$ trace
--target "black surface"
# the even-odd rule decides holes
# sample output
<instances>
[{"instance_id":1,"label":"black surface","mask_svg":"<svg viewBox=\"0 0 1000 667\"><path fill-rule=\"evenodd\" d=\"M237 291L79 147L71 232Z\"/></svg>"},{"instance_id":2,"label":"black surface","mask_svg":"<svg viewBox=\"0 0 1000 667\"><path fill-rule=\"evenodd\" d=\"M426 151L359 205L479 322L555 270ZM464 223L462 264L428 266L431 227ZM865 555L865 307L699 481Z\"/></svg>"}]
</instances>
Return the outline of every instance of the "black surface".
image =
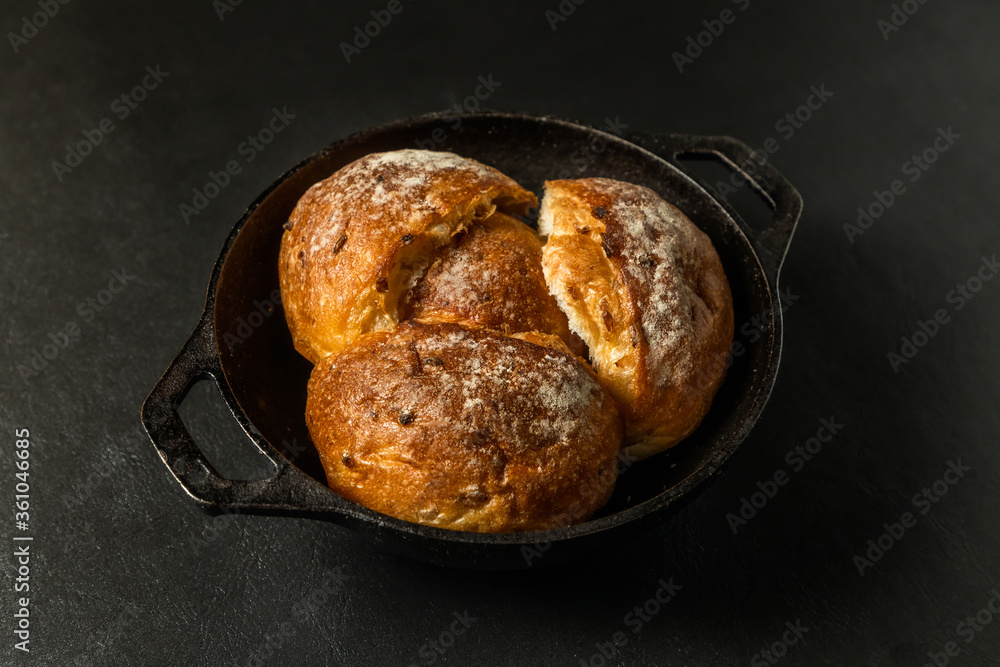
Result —
<instances>
[{"instance_id":1,"label":"black surface","mask_svg":"<svg viewBox=\"0 0 1000 667\"><path fill-rule=\"evenodd\" d=\"M553 31L545 14L559 3L410 4L348 65L338 45L385 5L314 3L277 8L243 2L220 21L212 4L68 3L18 51L0 49L0 301L4 323L2 496L13 502L15 428L31 429L31 530L15 531L12 507L0 531L10 553L13 532L31 536L31 654L13 650L14 592L3 593L4 664L430 664L581 664L622 633L608 664L764 665L760 651L782 640L786 622L809 628L778 664L813 665L922 665L953 641L960 654L948 664L998 664L1000 627L996 619L974 631L959 623L986 607L998 585L998 282L992 279L968 301L948 295L1000 248L994 168L1000 157L997 6L988 2L926 3L886 40L876 22L890 19L892 3L740 3L582 4ZM138 406L196 323L216 253L243 209L280 173L328 142L371 125L459 104L489 75L501 83L483 105L574 118L597 126L616 118L631 131L733 135L758 148L773 137L780 149L770 159L797 186L807 204L781 276L788 293L782 366L769 407L722 477L674 520L634 540L557 569L499 575L444 569L383 555L343 528L304 518L205 515L176 485L138 425ZM50 164L107 116L116 128L60 183ZM791 478L735 536L725 518L780 469ZM726 8L735 18L681 74L670 57ZM853 560L908 510L917 521L863 576ZM178 209L233 159L241 171L188 225ZM894 371L886 357L941 308L949 318L911 360ZM251 163L239 152L240 143L285 106L296 116ZM907 190L852 244L844 229L898 178ZM158 64L170 75L122 120L109 105ZM961 137L914 183L904 165L950 126ZM799 471L785 457L832 417L844 427ZM912 499L958 460L970 468L925 515ZM72 322L80 333L35 376L17 371ZM807 100L812 86L834 93L792 136L777 122ZM671 580L683 588L640 628L631 613ZM87 304L122 266L134 279L91 319ZM466 612L477 620L441 655L428 645ZM13 32L39 5L20 0L4 4L0 27ZM225 428L222 414L206 417L209 437ZM11 555L1 561L7 581L17 575Z\"/></svg>"}]
</instances>

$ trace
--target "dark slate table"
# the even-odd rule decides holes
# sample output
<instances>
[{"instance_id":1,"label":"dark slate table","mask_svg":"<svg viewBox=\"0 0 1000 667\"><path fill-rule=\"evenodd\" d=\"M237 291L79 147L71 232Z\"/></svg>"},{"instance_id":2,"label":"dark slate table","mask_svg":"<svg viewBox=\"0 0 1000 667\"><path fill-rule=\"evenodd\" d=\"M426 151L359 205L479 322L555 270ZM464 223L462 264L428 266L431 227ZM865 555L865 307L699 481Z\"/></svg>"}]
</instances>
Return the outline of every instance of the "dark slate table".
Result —
<instances>
[{"instance_id":1,"label":"dark slate table","mask_svg":"<svg viewBox=\"0 0 1000 667\"><path fill-rule=\"evenodd\" d=\"M893 665L1000 665L997 397L1000 388L997 163L1000 158L999 6L990 2L767 3L756 0L654 3L419 3L408 0L367 3L130 3L9 0L0 14L5 43L0 49L0 299L3 327L0 396L4 569L2 664L73 665ZM781 276L787 303L782 366L768 408L721 478L674 519L628 542L562 567L511 573L458 572L384 555L347 530L316 520L202 512L171 478L139 425L139 405L196 323L216 253L245 206L283 171L332 140L375 124L457 105L550 114L604 127L609 120L634 131L732 135L761 150L802 192L806 207ZM261 470L213 391L199 384L183 407L196 437L224 469L253 476ZM28 528L16 528L17 463L19 450L30 451ZM29 654L15 648L26 622Z\"/></svg>"}]
</instances>

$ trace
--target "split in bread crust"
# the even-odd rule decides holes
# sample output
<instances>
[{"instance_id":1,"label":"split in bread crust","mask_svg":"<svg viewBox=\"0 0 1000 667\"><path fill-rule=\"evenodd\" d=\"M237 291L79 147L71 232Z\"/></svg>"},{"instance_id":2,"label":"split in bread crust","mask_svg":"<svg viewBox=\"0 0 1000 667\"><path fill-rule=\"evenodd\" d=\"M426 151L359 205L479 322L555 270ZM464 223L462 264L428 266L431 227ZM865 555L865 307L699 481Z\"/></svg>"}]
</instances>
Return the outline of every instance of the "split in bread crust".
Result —
<instances>
[{"instance_id":1,"label":"split in bread crust","mask_svg":"<svg viewBox=\"0 0 1000 667\"><path fill-rule=\"evenodd\" d=\"M415 150L402 150L366 155L312 186L298 202L287 223L280 250L279 277L286 317L296 349L312 363L341 350L363 333L393 328L399 320L399 301L424 273L436 250L473 223L489 218L496 211L521 216L537 204L537 197L494 168L450 153Z\"/></svg>"},{"instance_id":2,"label":"split in bread crust","mask_svg":"<svg viewBox=\"0 0 1000 667\"><path fill-rule=\"evenodd\" d=\"M416 319L427 322L454 322L492 329L509 334L524 332L542 332L556 335L566 342L577 355L586 356L585 343L570 330L567 317L549 291L542 269L542 241L534 230L519 220L498 212L483 221L473 223L449 245L442 246L421 279L405 297L401 309L402 319Z\"/></svg>"},{"instance_id":3,"label":"split in bread crust","mask_svg":"<svg viewBox=\"0 0 1000 667\"><path fill-rule=\"evenodd\" d=\"M590 360L600 379L622 407L626 428L626 453L641 459L670 447L689 435L700 423L725 375L727 356L734 335L731 291L720 261L710 239L681 212L648 188L600 177L572 180L547 181L538 227L549 238L543 250L543 267L548 285L569 317L571 327L589 346Z\"/></svg>"},{"instance_id":4,"label":"split in bread crust","mask_svg":"<svg viewBox=\"0 0 1000 667\"><path fill-rule=\"evenodd\" d=\"M364 156L306 191L289 218L280 251L279 275L286 318L297 350L315 364L308 388L306 423L333 490L348 499L402 520L459 530L498 532L541 530L581 522L608 500L615 483L619 449L640 459L677 444L699 425L724 377L733 333L732 297L721 263L710 240L681 212L648 188L603 178L547 181L538 225L547 242L517 218L538 203L535 196L495 169L451 153L404 150Z\"/></svg>"}]
</instances>

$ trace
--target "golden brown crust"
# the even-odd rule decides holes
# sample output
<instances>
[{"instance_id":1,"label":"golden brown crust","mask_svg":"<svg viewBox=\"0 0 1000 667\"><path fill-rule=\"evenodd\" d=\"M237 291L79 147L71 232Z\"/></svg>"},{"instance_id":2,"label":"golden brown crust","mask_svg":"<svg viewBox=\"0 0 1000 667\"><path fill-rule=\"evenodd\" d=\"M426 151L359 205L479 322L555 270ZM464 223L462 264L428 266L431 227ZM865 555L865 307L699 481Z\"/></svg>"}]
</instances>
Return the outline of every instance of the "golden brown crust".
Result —
<instances>
[{"instance_id":1,"label":"golden brown crust","mask_svg":"<svg viewBox=\"0 0 1000 667\"><path fill-rule=\"evenodd\" d=\"M404 319L416 319L427 322L452 322L493 329L504 333L541 332L560 336L577 355L586 355L585 343L571 332L567 318L548 289L541 266L542 242L536 232L521 221L499 212L489 218L473 224L450 244L441 248L420 281L404 298Z\"/></svg>"},{"instance_id":2,"label":"golden brown crust","mask_svg":"<svg viewBox=\"0 0 1000 667\"><path fill-rule=\"evenodd\" d=\"M306 421L333 490L355 502L404 520L453 529L483 532L531 531L567 525L583 520L607 501L615 481L622 428L618 407L584 362L569 352L459 324L404 322L391 332L376 332L363 337L339 354L316 365L309 383Z\"/></svg>"},{"instance_id":3,"label":"golden brown crust","mask_svg":"<svg viewBox=\"0 0 1000 667\"><path fill-rule=\"evenodd\" d=\"M641 458L666 449L690 434L704 417L726 372L726 357L734 335L731 291L712 241L681 212L648 188L604 178L548 181L540 217L540 229L551 235L542 253L545 276L575 328L589 345L593 366L607 389L620 402L625 416L627 452Z\"/></svg>"},{"instance_id":4,"label":"golden brown crust","mask_svg":"<svg viewBox=\"0 0 1000 667\"><path fill-rule=\"evenodd\" d=\"M425 268L433 249L444 244L473 221L485 219L497 210L520 215L538 203L535 196L495 169L452 153L412 150L365 155L309 189L292 212L281 242L279 276L285 314L296 349L312 362L339 351L363 333L392 328L398 320L397 308L399 300Z\"/></svg>"}]
</instances>

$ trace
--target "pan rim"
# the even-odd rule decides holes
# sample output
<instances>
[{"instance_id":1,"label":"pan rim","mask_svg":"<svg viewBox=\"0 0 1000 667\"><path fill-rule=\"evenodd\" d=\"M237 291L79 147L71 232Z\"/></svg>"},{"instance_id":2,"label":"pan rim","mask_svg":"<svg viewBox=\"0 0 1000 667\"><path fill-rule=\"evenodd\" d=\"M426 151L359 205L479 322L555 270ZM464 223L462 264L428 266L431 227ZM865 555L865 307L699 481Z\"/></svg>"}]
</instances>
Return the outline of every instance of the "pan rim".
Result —
<instances>
[{"instance_id":1,"label":"pan rim","mask_svg":"<svg viewBox=\"0 0 1000 667\"><path fill-rule=\"evenodd\" d=\"M707 460L682 480L652 497L614 513L565 527L518 533L480 533L447 529L408 522L348 501L304 472L298 471L341 502L325 510L275 504L272 509L285 513L297 511L327 513L344 517L352 528L391 528L402 533L441 541L482 545L525 545L582 538L648 520L694 493L720 473L760 418L775 383L782 345L782 321L780 308L776 308L778 289L777 271L772 282L763 267L754 241L726 207L685 171L660 155L628 139L579 122L553 116L499 111L460 112L440 111L397 120L364 129L332 142L303 159L280 175L247 207L228 235L216 260L208 287L202 321L211 329L214 351L225 382L217 382L227 404L242 427L252 438L267 442L254 425L232 387L222 351L216 315L216 298L223 269L236 240L254 214L275 190L302 170L334 152L396 129L458 118L511 121L555 125L620 144L669 169L695 189L702 200L715 210L713 215L724 217L725 224L740 235L740 240L752 257L753 270L771 298L773 321L771 343L762 378L754 382L752 403L739 427L730 432ZM295 464L284 458L291 467Z\"/></svg>"}]
</instances>

